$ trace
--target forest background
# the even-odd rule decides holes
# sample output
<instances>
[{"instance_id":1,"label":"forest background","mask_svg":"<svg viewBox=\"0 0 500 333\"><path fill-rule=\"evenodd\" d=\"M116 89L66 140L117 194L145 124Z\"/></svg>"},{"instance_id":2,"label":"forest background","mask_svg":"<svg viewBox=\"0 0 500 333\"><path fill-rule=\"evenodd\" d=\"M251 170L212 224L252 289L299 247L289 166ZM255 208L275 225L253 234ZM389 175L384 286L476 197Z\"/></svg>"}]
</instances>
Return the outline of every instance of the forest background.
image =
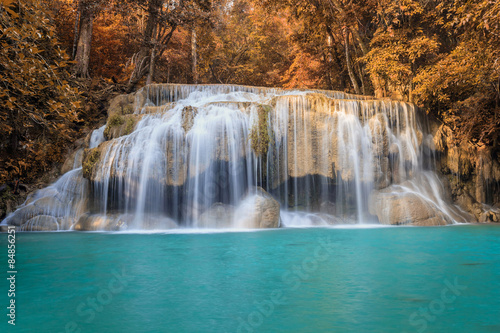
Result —
<instances>
[{"instance_id":1,"label":"forest background","mask_svg":"<svg viewBox=\"0 0 500 333\"><path fill-rule=\"evenodd\" d=\"M412 102L453 129L457 140L467 140L476 145L487 146L498 156L500 125L500 1L485 0L168 0L0 0L0 184L17 180L27 183L34 182L61 162L73 142L88 133L106 117L106 102L116 94L132 91L148 83L236 84L273 87L329 89Z\"/></svg>"}]
</instances>

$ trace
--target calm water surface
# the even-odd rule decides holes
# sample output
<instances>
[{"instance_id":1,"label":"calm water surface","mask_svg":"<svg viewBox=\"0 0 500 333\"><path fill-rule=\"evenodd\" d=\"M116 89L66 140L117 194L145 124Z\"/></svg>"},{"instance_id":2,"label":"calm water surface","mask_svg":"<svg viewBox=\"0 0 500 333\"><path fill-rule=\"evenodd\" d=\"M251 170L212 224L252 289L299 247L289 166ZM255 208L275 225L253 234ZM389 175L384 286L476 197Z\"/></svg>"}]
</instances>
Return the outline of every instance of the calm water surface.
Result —
<instances>
[{"instance_id":1,"label":"calm water surface","mask_svg":"<svg viewBox=\"0 0 500 333\"><path fill-rule=\"evenodd\" d=\"M0 332L468 332L500 332L500 225L470 226L419 228L411 227L389 228L334 228L286 229L249 232L125 234L115 233L18 233L16 243L16 327L7 324L8 280L0 283L3 313ZM1 268L7 277L7 234L0 234Z\"/></svg>"}]
</instances>

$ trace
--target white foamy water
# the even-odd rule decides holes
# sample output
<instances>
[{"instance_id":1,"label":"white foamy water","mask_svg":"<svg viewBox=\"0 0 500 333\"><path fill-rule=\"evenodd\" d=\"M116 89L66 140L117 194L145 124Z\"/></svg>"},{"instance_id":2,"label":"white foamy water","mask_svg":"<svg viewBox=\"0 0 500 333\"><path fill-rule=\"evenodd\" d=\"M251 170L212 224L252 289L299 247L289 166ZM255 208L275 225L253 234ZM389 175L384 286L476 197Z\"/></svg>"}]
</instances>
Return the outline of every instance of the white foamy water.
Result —
<instances>
[{"instance_id":1,"label":"white foamy water","mask_svg":"<svg viewBox=\"0 0 500 333\"><path fill-rule=\"evenodd\" d=\"M90 183L82 178L81 168L71 171L52 186L39 192L21 208L36 217L27 207L44 198L60 198L63 206L52 204L44 208L43 215L69 218L74 224L84 213L93 221L121 220L120 228L143 229L163 225L198 228L245 228L253 203L254 187L262 187L281 204L280 226L318 226L377 223L377 218L369 213L369 200L374 190L385 188L392 185L397 193L412 193L431 203L452 221L461 220L460 212L443 198L442 185L431 169L425 167L423 160L423 140L425 133L415 108L410 104L385 100L374 100L364 97L329 91L299 91L223 85L151 85L136 93L134 116L140 118L131 133L106 142L103 125L91 135L90 148L100 147L100 158ZM261 155L255 152L255 141L263 140Z\"/></svg>"}]
</instances>

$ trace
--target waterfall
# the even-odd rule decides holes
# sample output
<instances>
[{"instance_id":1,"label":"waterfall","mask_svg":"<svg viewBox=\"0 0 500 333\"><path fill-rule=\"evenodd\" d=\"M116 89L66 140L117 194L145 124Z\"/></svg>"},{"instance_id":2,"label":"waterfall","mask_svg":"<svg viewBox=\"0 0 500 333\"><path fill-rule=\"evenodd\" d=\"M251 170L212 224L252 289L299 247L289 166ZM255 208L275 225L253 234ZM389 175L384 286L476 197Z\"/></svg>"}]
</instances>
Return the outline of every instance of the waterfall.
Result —
<instances>
[{"instance_id":1,"label":"waterfall","mask_svg":"<svg viewBox=\"0 0 500 333\"><path fill-rule=\"evenodd\" d=\"M98 147L100 144L106 140L104 136L104 131L106 127L106 124L98 129L93 131L90 138L89 147L91 149Z\"/></svg>"},{"instance_id":2,"label":"waterfall","mask_svg":"<svg viewBox=\"0 0 500 333\"><path fill-rule=\"evenodd\" d=\"M424 152L432 148L426 142L426 129L418 110L411 104L323 90L292 90L222 85L168 85L149 85L120 101L118 113L110 114L107 124L92 133L83 168L76 166L51 187L41 191L19 210L25 210L42 198L65 197L61 202L69 202L64 213L49 207L42 215L68 218L77 230L98 229L110 230L185 227L238 227L253 226L248 220L258 206L260 219L270 215L265 211L278 205L278 217L282 226L318 225L349 223L407 224L416 218L410 213L415 202L429 210L426 220L446 224L464 220L463 214L446 200L442 185L433 170L432 159ZM7 218L25 220L37 215L31 210L21 218L18 212ZM77 185L67 183L76 179Z\"/></svg>"}]
</instances>

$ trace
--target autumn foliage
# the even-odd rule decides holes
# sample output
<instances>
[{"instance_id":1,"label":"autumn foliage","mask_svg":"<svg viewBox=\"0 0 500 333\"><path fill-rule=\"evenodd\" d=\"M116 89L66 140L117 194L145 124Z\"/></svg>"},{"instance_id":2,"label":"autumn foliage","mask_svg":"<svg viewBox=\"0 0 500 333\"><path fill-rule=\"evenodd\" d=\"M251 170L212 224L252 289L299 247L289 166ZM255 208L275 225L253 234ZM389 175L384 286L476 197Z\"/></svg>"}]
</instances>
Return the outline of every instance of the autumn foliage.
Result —
<instances>
[{"instance_id":1,"label":"autumn foliage","mask_svg":"<svg viewBox=\"0 0 500 333\"><path fill-rule=\"evenodd\" d=\"M72 124L78 121L79 91L71 86L68 71L70 65L68 56L59 43L54 27L39 2L33 1L4 1L0 13L0 79L2 86L0 93L0 153L2 157L0 161L0 181L21 177L28 180L46 170L52 162L60 160L66 143L73 138Z\"/></svg>"},{"instance_id":2,"label":"autumn foliage","mask_svg":"<svg viewBox=\"0 0 500 333\"><path fill-rule=\"evenodd\" d=\"M80 94L74 87L79 77L87 77L131 90L149 82L245 84L249 85L331 89L411 101L446 123L456 132L458 138L497 147L500 130L500 2L485 0L353 0L211 0L33 0L21 1L3 0L0 11L1 31L0 72L3 88L0 94L0 132L1 140L0 181L15 177L31 178L61 159L65 146L80 128L82 121L89 123L92 112L79 110L79 100L87 103L93 92L91 87Z\"/></svg>"}]
</instances>

